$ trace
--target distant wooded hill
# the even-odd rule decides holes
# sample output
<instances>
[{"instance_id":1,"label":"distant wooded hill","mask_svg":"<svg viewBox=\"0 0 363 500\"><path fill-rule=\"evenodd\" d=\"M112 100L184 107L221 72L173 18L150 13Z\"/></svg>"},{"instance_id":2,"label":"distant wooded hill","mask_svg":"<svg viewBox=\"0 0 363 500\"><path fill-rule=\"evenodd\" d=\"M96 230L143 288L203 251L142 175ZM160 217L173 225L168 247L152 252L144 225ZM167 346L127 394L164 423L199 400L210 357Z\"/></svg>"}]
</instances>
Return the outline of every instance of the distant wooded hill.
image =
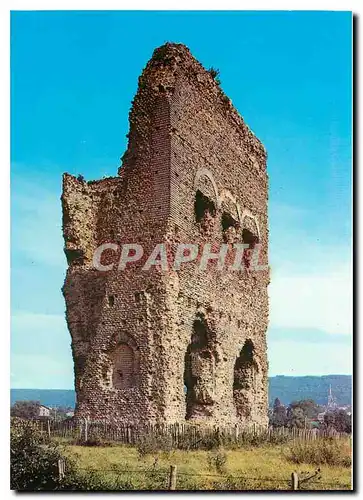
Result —
<instances>
[{"instance_id":1,"label":"distant wooded hill","mask_svg":"<svg viewBox=\"0 0 363 500\"><path fill-rule=\"evenodd\" d=\"M280 399L282 403L286 405L295 400L308 399L312 399L317 403L321 405L327 404L327 399L330 384L331 386L333 395L336 399L338 405L343 406L352 404L352 377L349 375L328 375L319 377L313 376L296 377L284 376L269 377L269 403L271 405L276 397Z\"/></svg>"},{"instance_id":2,"label":"distant wooded hill","mask_svg":"<svg viewBox=\"0 0 363 500\"><path fill-rule=\"evenodd\" d=\"M269 402L271 406L276 396L280 399L282 403L286 405L295 400L308 399L312 399L317 403L323 405L327 403L327 398L329 387L331 384L333 394L337 401L338 405L351 405L352 377L348 375L329 375L320 377L312 376L299 377L285 376L277 376L269 378ZM15 401L26 400L35 400L46 406L53 407L59 406L74 407L75 403L75 394L74 390L32 389L11 389L11 406Z\"/></svg>"}]
</instances>

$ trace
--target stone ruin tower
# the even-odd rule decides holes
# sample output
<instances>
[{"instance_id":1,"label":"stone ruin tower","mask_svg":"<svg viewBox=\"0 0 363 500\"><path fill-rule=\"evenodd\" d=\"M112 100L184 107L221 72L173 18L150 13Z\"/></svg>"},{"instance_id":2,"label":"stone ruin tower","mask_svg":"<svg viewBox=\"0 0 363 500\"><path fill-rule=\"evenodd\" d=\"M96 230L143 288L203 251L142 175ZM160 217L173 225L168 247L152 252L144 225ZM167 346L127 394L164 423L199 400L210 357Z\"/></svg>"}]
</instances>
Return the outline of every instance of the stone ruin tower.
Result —
<instances>
[{"instance_id":1,"label":"stone ruin tower","mask_svg":"<svg viewBox=\"0 0 363 500\"><path fill-rule=\"evenodd\" d=\"M184 45L168 43L155 51L139 79L138 89L129 116L128 147L117 176L89 182L65 173L63 179L63 229L68 269L63 289L68 327L71 333L77 401L76 416L111 422L148 423L202 422L223 425L267 425L267 358L266 331L268 324L268 243L266 151L261 143L249 129L211 74L195 59ZM220 269L212 262L203 272L194 261L166 271L155 265L145 272L142 267L156 245L167 242L168 259L172 257L178 243L211 243L213 248L224 243L260 244L260 262L266 265L265 271L254 271L246 259L244 272ZM109 271L100 271L93 266L94 251L102 244L110 242L122 247L125 243L142 245L145 255L137 262L129 263L123 271L118 270L119 252L107 249L102 255L103 264L116 264Z\"/></svg>"}]
</instances>

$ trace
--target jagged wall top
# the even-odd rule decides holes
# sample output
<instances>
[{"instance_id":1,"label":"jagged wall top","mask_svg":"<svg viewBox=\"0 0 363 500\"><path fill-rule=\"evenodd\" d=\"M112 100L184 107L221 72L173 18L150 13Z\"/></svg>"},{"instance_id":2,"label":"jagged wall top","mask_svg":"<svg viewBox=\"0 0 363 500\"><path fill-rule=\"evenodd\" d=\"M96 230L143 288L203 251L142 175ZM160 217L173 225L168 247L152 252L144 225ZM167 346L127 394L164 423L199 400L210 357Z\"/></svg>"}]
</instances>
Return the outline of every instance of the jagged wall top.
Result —
<instances>
[{"instance_id":1,"label":"jagged wall top","mask_svg":"<svg viewBox=\"0 0 363 500\"><path fill-rule=\"evenodd\" d=\"M133 133L142 119L138 103L146 98L152 100L162 93L171 96L180 77L187 78L188 82L195 86L214 103L216 108L230 119L235 125L242 137L244 142L248 146L260 156L266 157L266 151L263 145L246 124L240 114L209 72L193 56L188 47L182 44L167 43L155 49L151 58L139 78L137 92L132 104L129 116L130 125L128 151L134 146L138 136ZM127 151L122 159L127 159ZM122 174L122 166L117 173Z\"/></svg>"}]
</instances>

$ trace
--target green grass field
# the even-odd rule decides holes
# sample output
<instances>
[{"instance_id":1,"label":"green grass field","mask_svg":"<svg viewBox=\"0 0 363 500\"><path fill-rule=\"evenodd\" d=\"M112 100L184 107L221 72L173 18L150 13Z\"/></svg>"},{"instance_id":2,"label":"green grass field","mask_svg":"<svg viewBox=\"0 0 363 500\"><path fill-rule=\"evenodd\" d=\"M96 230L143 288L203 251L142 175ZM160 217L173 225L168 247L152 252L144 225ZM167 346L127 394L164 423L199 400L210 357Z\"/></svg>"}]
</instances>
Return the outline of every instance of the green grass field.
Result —
<instances>
[{"instance_id":1,"label":"green grass field","mask_svg":"<svg viewBox=\"0 0 363 500\"><path fill-rule=\"evenodd\" d=\"M218 451L185 451L157 452L141 457L135 448L123 446L94 447L63 444L66 456L74 459L76 466L83 470L93 471L111 486L115 483L115 488L119 489L119 480L125 489L167 489L170 464L177 465L177 482L176 489L202 490L207 489L221 490L225 489L256 490L285 490L291 488L291 473L296 471L301 478L304 472L314 473L318 465L304 463L296 464L289 459L291 444L277 445L270 445L232 450L221 451L222 462L218 468ZM316 478L301 484L301 489L326 490L351 490L351 466L335 466L323 464L319 465L321 479ZM350 443L342 443L345 453L350 454Z\"/></svg>"}]
</instances>

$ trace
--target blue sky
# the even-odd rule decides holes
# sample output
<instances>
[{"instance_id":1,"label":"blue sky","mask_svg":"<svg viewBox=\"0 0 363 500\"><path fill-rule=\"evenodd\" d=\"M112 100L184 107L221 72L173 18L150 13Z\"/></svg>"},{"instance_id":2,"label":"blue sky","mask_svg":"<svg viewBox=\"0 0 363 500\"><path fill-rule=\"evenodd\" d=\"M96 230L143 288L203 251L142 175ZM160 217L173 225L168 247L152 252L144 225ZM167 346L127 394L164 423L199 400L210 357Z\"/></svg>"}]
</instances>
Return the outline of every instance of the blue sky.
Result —
<instances>
[{"instance_id":1,"label":"blue sky","mask_svg":"<svg viewBox=\"0 0 363 500\"><path fill-rule=\"evenodd\" d=\"M64 317L65 305L61 291L66 269L61 230L61 173L83 174L88 180L116 174L120 157L125 150L129 108L137 87L137 79L155 48L168 41L186 44L205 67L219 67L223 88L250 127L263 142L268 152L271 284L269 288L271 306L268 336L270 375L315 375L335 373L350 374L352 369L351 207L351 13L337 12L59 12L16 12L11 15L11 293L11 387L28 388L73 388L73 370L69 336Z\"/></svg>"}]
</instances>

